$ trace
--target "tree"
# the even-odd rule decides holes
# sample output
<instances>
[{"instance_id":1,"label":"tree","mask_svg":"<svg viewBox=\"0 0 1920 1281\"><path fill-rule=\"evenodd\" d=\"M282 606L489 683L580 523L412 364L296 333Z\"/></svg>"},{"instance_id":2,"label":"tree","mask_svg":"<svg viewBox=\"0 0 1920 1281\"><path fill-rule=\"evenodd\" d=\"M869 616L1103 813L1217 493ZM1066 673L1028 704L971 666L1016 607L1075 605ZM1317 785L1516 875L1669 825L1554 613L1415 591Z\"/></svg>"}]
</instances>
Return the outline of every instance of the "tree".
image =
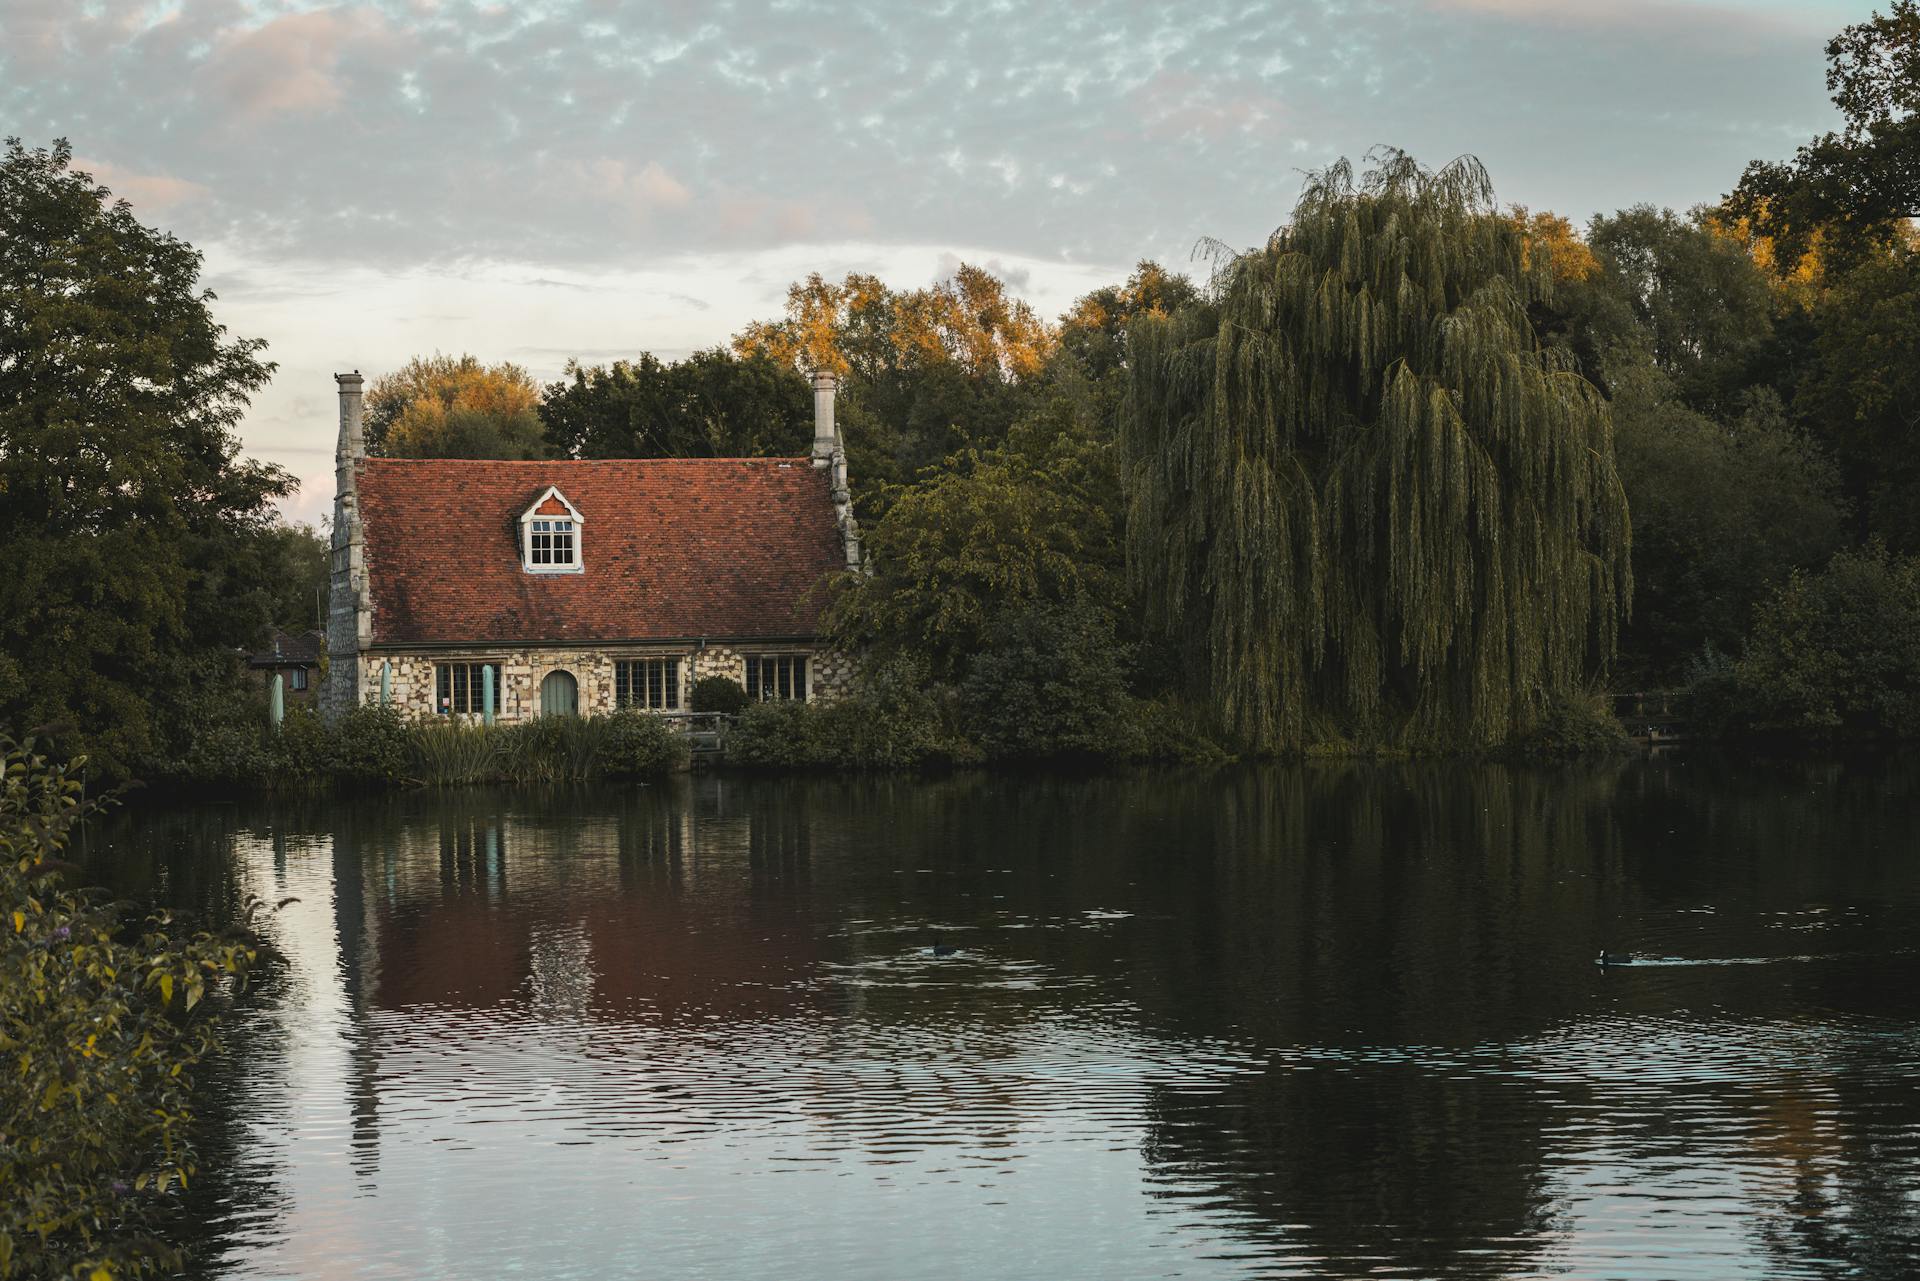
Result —
<instances>
[{"instance_id":1,"label":"tree","mask_svg":"<svg viewBox=\"0 0 1920 1281\"><path fill-rule=\"evenodd\" d=\"M1599 270L1559 291L1556 308L1571 315L1572 345L1589 374L1601 380L1616 348L1638 346L1690 406L1701 410L1732 405L1751 380L1750 371L1771 334L1775 296L1744 242L1723 230L1704 209L1688 217L1642 205L1591 220L1587 238Z\"/></svg>"},{"instance_id":2,"label":"tree","mask_svg":"<svg viewBox=\"0 0 1920 1281\"><path fill-rule=\"evenodd\" d=\"M160 760L192 729L187 703L230 678L232 653L258 638L267 620L267 605L248 576L276 500L295 485L283 470L241 458L234 428L250 397L271 375L259 340L230 338L211 314L212 293L197 288L201 256L183 241L141 225L128 205L73 168L67 143L31 151L9 138L0 168L0 551L8 570L0 584L0 721L23 725L70 720L97 770L112 776Z\"/></svg>"},{"instance_id":3,"label":"tree","mask_svg":"<svg viewBox=\"0 0 1920 1281\"><path fill-rule=\"evenodd\" d=\"M1845 253L1891 240L1909 219L1920 217L1920 2L1894 0L1888 12L1849 26L1827 44L1827 88L1846 119L1843 128L1802 145L1791 163L1752 162L1726 203L1733 216L1750 220L1754 231L1774 241L1773 261L1783 273L1822 242Z\"/></svg>"},{"instance_id":4,"label":"tree","mask_svg":"<svg viewBox=\"0 0 1920 1281\"><path fill-rule=\"evenodd\" d=\"M1608 372L1619 474L1633 514L1635 598L1633 616L1621 636L1622 663L1637 681L1666 685L1704 648L1734 654L1748 630L1755 606L1795 570L1822 565L1842 543L1842 518L1836 469L1788 419L1776 396L1762 388L1750 393L1741 413L1723 421L1689 408L1673 388L1672 380L1637 348L1618 349Z\"/></svg>"},{"instance_id":5,"label":"tree","mask_svg":"<svg viewBox=\"0 0 1920 1281\"><path fill-rule=\"evenodd\" d=\"M486 366L471 355L449 356L415 357L398 371L378 378L367 393L365 423L368 454L376 456L426 458L532 459L551 455L539 414L540 390L523 368L509 363Z\"/></svg>"},{"instance_id":6,"label":"tree","mask_svg":"<svg viewBox=\"0 0 1920 1281\"><path fill-rule=\"evenodd\" d=\"M1898 552L1920 552L1920 360L1920 245L1868 253L1829 284L1812 309L1815 331L1810 359L1794 407L1810 428L1826 441L1840 465L1865 532L1882 537Z\"/></svg>"},{"instance_id":7,"label":"tree","mask_svg":"<svg viewBox=\"0 0 1920 1281\"><path fill-rule=\"evenodd\" d=\"M878 496L961 449L996 445L1027 405L1026 390L1044 371L1056 345L1056 333L989 272L963 264L950 277L924 289L896 292L871 275L851 274L837 285L815 275L790 287L785 319L752 324L733 341L739 355L765 355L802 373L825 369L843 378L838 410L853 474L869 484L856 498L870 512L884 504Z\"/></svg>"},{"instance_id":8,"label":"tree","mask_svg":"<svg viewBox=\"0 0 1920 1281\"><path fill-rule=\"evenodd\" d=\"M811 392L807 381L794 367L763 354L742 357L720 348L696 353L682 362L666 363L644 352L635 361L588 367L570 361L566 380L547 385L539 410L550 442L567 457L595 458L795 456L807 452L811 439Z\"/></svg>"},{"instance_id":9,"label":"tree","mask_svg":"<svg viewBox=\"0 0 1920 1281\"><path fill-rule=\"evenodd\" d=\"M330 582L330 546L328 538L310 525L277 522L264 531L261 550L264 563L260 581L270 594L269 619L272 625L290 632L324 631L325 606Z\"/></svg>"},{"instance_id":10,"label":"tree","mask_svg":"<svg viewBox=\"0 0 1920 1281\"><path fill-rule=\"evenodd\" d=\"M1882 544L1871 543L1864 550L1838 553L1821 573L1795 572L1757 612L1754 631L1740 660L1719 680L1732 688L1713 691L1708 718L1751 731L1858 737L1920 738L1920 559L1891 556Z\"/></svg>"},{"instance_id":11,"label":"tree","mask_svg":"<svg viewBox=\"0 0 1920 1281\"><path fill-rule=\"evenodd\" d=\"M913 656L928 664L934 677L949 681L963 676L1003 612L1038 604L1084 605L1111 610L1120 582L1119 549L1103 502L1082 486L1086 476L1069 456L1034 458L1009 448L988 452L968 451L947 460L947 467L894 494L883 516L866 530L865 545L871 574L848 583L833 603L833 627L846 644L888 657Z\"/></svg>"},{"instance_id":12,"label":"tree","mask_svg":"<svg viewBox=\"0 0 1920 1281\"><path fill-rule=\"evenodd\" d=\"M1135 328L1132 402L1125 439L1130 471L1129 570L1154 628L1189 647L1197 683L1230 733L1262 749L1297 748L1328 734L1361 742L1469 746L1497 743L1528 727L1550 699L1569 696L1611 656L1631 588L1628 521L1605 402L1563 354L1538 344L1526 308L1551 288L1546 263L1529 263L1524 229L1495 212L1486 172L1469 157L1434 173L1389 150L1357 184L1345 162L1310 178L1292 219L1264 245L1222 263L1212 301Z\"/></svg>"}]
</instances>

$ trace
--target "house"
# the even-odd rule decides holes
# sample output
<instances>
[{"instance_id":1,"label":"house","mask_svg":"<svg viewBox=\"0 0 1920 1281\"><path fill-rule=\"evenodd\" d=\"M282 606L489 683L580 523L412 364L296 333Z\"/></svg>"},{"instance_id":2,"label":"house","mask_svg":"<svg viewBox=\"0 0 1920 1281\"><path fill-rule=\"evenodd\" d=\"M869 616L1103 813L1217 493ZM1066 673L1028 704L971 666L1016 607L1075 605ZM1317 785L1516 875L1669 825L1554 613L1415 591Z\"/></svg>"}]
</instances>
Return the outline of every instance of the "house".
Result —
<instances>
[{"instance_id":1,"label":"house","mask_svg":"<svg viewBox=\"0 0 1920 1281\"><path fill-rule=\"evenodd\" d=\"M830 579L860 566L860 546L834 414L833 375L814 376L815 438L811 456L794 458L513 461L367 458L364 449L361 375L337 374L339 413L325 709L331 716L356 705L388 701L410 715L484 715L512 722L550 714L595 714L628 707L671 714L686 710L693 681L718 673L761 699L828 699L846 689L851 663L823 640L820 620Z\"/></svg>"},{"instance_id":2,"label":"house","mask_svg":"<svg viewBox=\"0 0 1920 1281\"><path fill-rule=\"evenodd\" d=\"M283 701L287 707L312 705L318 696L321 676L322 634L316 631L290 633L274 628L267 648L247 656L249 674L263 686L270 687L275 674L283 678Z\"/></svg>"}]
</instances>

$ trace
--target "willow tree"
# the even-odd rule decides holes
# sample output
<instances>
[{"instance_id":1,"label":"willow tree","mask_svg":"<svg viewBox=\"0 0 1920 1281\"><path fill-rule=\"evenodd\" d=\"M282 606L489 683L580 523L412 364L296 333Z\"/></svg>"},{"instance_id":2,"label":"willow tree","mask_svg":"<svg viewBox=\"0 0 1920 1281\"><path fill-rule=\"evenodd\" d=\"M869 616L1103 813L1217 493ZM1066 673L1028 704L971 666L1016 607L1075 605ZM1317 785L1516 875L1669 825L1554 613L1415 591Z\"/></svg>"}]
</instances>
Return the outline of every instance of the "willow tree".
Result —
<instances>
[{"instance_id":1,"label":"willow tree","mask_svg":"<svg viewBox=\"0 0 1920 1281\"><path fill-rule=\"evenodd\" d=\"M1143 318L1136 333L1125 451L1130 471L1129 567L1152 623L1183 644L1226 729L1258 746L1284 749L1335 736L1370 745L1488 745L1526 729L1552 698L1573 694L1610 656L1631 589L1628 513L1615 468L1607 404L1563 356L1538 342L1527 313L1552 287L1551 263L1531 248L1525 223L1497 211L1485 170L1468 157L1434 173L1389 150L1358 181L1345 161L1310 178L1292 219L1261 248L1222 260L1208 299L1165 319Z\"/></svg>"}]
</instances>

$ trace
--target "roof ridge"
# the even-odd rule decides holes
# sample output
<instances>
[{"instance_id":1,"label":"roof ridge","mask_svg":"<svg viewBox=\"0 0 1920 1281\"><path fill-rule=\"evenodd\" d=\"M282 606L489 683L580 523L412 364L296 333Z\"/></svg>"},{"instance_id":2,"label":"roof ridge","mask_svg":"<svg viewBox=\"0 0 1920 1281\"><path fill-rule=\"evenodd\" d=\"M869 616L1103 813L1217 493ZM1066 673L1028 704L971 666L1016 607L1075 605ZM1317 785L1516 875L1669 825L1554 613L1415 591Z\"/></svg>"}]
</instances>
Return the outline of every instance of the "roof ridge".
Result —
<instances>
[{"instance_id":1,"label":"roof ridge","mask_svg":"<svg viewBox=\"0 0 1920 1281\"><path fill-rule=\"evenodd\" d=\"M621 464L712 464L723 463L788 464L813 462L810 455L788 456L743 456L684 458L679 457L533 460L517 459L412 458L367 457L359 460L364 463L395 464L456 464L497 466L534 467Z\"/></svg>"}]
</instances>

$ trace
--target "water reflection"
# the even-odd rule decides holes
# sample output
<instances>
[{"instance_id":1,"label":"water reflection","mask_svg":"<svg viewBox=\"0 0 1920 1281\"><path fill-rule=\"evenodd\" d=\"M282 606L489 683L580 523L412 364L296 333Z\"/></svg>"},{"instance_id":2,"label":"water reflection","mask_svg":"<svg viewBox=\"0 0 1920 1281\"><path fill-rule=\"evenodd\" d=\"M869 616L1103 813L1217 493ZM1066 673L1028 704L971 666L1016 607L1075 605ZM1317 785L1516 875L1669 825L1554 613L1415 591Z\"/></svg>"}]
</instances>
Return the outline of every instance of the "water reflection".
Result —
<instances>
[{"instance_id":1,"label":"water reflection","mask_svg":"<svg viewBox=\"0 0 1920 1281\"><path fill-rule=\"evenodd\" d=\"M207 1275L786 1275L852 1277L1108 1275L1907 1276L1920 1258L1920 1036L1913 1003L1920 882L1909 826L1919 774L1910 762L1777 769L1672 757L1563 771L1454 766L1269 769L1176 779L678 780L668 786L552 796L475 793L135 812L96 836L91 855L128 892L219 915L249 897L300 897L269 926L286 966L235 1033L234 1066L214 1084L209 1153L232 1169L194 1192ZM1602 945L1690 963L1601 972L1590 961Z\"/></svg>"}]
</instances>

